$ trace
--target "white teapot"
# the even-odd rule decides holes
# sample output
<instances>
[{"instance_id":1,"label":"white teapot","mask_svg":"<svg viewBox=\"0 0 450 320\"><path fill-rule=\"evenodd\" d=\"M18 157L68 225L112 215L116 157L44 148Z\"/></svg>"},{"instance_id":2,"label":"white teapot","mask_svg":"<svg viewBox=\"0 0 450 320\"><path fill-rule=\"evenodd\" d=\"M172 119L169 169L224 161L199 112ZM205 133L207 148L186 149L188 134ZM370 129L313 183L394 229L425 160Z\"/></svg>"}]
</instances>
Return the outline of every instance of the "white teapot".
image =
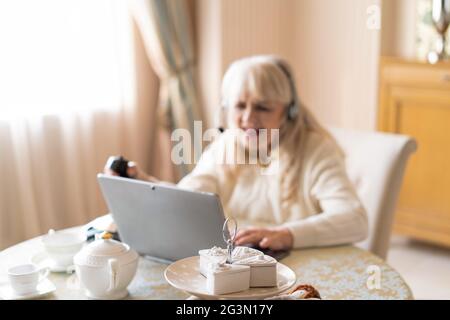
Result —
<instances>
[{"instance_id":1,"label":"white teapot","mask_svg":"<svg viewBox=\"0 0 450 320\"><path fill-rule=\"evenodd\" d=\"M89 298L98 299L121 299L128 295L127 287L130 283L135 275L138 263L138 254L127 245L118 241L113 240L111 234L104 232L101 237L88 245L75 255L74 262L76 273L80 281L86 290L86 294Z\"/></svg>"}]
</instances>

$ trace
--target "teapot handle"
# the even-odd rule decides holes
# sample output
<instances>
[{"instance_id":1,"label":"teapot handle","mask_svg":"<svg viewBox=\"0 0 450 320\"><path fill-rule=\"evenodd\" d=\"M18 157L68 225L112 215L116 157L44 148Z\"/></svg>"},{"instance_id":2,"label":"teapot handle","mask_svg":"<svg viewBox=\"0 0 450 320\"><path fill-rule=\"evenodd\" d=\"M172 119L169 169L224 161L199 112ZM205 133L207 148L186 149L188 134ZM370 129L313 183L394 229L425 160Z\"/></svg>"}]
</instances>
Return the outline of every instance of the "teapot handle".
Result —
<instances>
[{"instance_id":1,"label":"teapot handle","mask_svg":"<svg viewBox=\"0 0 450 320\"><path fill-rule=\"evenodd\" d=\"M108 262L108 268L110 280L109 285L108 292L110 292L116 289L119 283L118 274L119 276L119 264L117 260L118 259L109 259Z\"/></svg>"}]
</instances>

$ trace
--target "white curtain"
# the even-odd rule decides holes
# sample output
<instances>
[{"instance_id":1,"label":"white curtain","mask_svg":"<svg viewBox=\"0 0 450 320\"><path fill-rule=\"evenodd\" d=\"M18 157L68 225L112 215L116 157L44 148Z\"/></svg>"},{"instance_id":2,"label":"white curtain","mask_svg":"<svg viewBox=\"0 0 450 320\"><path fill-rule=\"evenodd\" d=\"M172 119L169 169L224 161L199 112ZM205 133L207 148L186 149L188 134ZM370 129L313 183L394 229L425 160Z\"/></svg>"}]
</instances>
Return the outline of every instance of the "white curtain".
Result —
<instances>
[{"instance_id":1,"label":"white curtain","mask_svg":"<svg viewBox=\"0 0 450 320\"><path fill-rule=\"evenodd\" d=\"M2 0L0 7L0 87L0 250L10 245L46 232L49 228L58 229L83 224L107 211L96 181L96 174L101 171L109 155L121 154L140 163L145 171L157 171L160 153L155 151L153 132L158 92L158 81L146 58L142 43L130 18L124 1L98 0Z\"/></svg>"}]
</instances>

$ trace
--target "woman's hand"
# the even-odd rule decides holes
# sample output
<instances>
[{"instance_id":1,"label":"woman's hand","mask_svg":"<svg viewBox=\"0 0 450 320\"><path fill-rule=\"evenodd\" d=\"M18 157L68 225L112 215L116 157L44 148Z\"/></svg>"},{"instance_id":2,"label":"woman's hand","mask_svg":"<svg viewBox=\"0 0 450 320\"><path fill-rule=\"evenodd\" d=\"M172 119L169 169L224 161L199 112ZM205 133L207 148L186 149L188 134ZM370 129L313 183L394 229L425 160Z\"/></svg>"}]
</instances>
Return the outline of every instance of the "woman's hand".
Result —
<instances>
[{"instance_id":1,"label":"woman's hand","mask_svg":"<svg viewBox=\"0 0 450 320\"><path fill-rule=\"evenodd\" d=\"M248 244L257 245L265 250L267 248L273 250L284 250L291 249L293 245L293 236L289 229L285 227L261 228L263 227L249 227L238 231L235 241L235 245L243 245Z\"/></svg>"},{"instance_id":2,"label":"woman's hand","mask_svg":"<svg viewBox=\"0 0 450 320\"><path fill-rule=\"evenodd\" d=\"M154 177L149 175L142 170L137 163L133 161L129 161L128 163L127 174L130 178L157 183L160 181ZM119 176L119 174L111 169L106 164L103 170L104 174L116 176Z\"/></svg>"}]
</instances>

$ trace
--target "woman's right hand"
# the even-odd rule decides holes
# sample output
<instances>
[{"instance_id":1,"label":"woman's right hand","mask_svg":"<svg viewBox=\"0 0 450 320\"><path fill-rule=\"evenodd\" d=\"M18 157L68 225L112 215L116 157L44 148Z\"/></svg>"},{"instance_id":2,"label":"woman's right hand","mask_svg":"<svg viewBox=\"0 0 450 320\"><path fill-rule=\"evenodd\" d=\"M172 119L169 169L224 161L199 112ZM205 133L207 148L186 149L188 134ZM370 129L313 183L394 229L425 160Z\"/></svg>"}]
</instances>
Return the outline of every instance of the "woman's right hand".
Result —
<instances>
[{"instance_id":1,"label":"woman's right hand","mask_svg":"<svg viewBox=\"0 0 450 320\"><path fill-rule=\"evenodd\" d=\"M127 174L130 178L156 183L160 182L158 179L150 175L149 175L142 170L137 163L133 161L129 161L128 163ZM108 167L107 162L104 167L103 171L105 175L119 176L119 174L110 168Z\"/></svg>"}]
</instances>

